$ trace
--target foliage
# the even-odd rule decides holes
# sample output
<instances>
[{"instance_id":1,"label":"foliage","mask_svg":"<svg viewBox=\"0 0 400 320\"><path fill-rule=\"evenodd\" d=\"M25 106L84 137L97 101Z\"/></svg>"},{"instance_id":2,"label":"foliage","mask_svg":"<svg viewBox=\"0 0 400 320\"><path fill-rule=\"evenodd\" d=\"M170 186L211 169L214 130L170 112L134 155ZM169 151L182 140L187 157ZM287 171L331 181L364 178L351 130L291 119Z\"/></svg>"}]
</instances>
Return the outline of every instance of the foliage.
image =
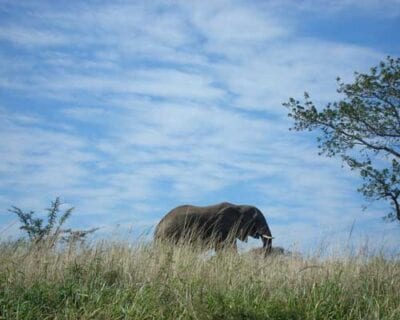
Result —
<instances>
[{"instance_id":1,"label":"foliage","mask_svg":"<svg viewBox=\"0 0 400 320\"><path fill-rule=\"evenodd\" d=\"M86 230L73 230L69 228L70 229L61 230L64 234L62 238L63 241L69 243L76 243L78 242L83 243L88 235L93 233L100 229L97 227Z\"/></svg>"},{"instance_id":2,"label":"foliage","mask_svg":"<svg viewBox=\"0 0 400 320\"><path fill-rule=\"evenodd\" d=\"M53 202L52 200L50 207L45 209L47 212L47 219L46 223L43 218L36 218L34 211L25 212L13 205L9 211L16 214L21 224L20 229L26 232L30 241L33 243L45 243L51 247L55 245L62 235L63 235L61 239L65 241L82 242L88 234L95 232L99 228L95 228L87 230L81 230L63 229L61 228L69 217L74 209L73 207L66 209L62 214L60 209L61 203L60 199L58 196Z\"/></svg>"},{"instance_id":3,"label":"foliage","mask_svg":"<svg viewBox=\"0 0 400 320\"><path fill-rule=\"evenodd\" d=\"M251 258L245 254L235 254L230 251L224 252L219 256L206 259L196 248L183 246L171 248L167 246L154 247L146 244L131 245L122 243L102 242L93 247L84 246L79 249L66 247L62 250L34 250L28 247L0 246L0 319L186 319L400 319L400 311L398 304L400 297L400 263L396 260L387 260L381 257L351 256L340 258L331 257L323 260L315 256L306 259L283 256Z\"/></svg>"},{"instance_id":4,"label":"foliage","mask_svg":"<svg viewBox=\"0 0 400 320\"><path fill-rule=\"evenodd\" d=\"M304 102L300 102L292 98L284 104L290 111L289 116L294 119L294 129L299 131L319 129L321 134L318 138L320 153L330 157L338 155L353 170L358 170L363 181L359 191L370 201L385 199L391 204L391 210L387 217L400 220L400 205L399 201L400 191L400 59L388 57L376 67L371 68L369 74L355 73L355 83L345 84L338 78L338 93L345 95L340 101L329 103L321 111L317 110L308 93L304 94Z\"/></svg>"}]
</instances>

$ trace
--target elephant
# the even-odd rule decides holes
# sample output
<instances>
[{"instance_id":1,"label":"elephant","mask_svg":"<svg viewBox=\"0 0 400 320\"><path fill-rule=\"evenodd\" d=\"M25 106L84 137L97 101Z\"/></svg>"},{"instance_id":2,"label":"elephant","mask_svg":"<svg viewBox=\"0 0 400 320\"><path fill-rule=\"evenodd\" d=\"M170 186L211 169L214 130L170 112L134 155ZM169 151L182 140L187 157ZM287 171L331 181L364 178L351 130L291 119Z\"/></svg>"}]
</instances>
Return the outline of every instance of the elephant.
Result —
<instances>
[{"instance_id":1,"label":"elephant","mask_svg":"<svg viewBox=\"0 0 400 320\"><path fill-rule=\"evenodd\" d=\"M272 234L264 216L258 208L248 205L237 205L226 202L214 205L201 207L200 206L186 205L178 206L167 213L161 220L156 227L154 235L156 241L167 241L189 243L197 242L209 248L213 248L217 251L228 247L237 250L236 243L237 238L243 241L247 241L248 236L262 239L264 249L268 252L272 246Z\"/></svg>"}]
</instances>

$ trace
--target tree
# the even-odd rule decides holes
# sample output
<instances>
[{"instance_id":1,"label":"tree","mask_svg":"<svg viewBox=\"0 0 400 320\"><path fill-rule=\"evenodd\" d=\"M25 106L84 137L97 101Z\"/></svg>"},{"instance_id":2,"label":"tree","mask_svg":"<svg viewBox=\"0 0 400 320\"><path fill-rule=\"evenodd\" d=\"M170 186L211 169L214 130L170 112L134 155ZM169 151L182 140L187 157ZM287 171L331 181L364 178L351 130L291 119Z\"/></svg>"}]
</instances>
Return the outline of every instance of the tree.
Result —
<instances>
[{"instance_id":1,"label":"tree","mask_svg":"<svg viewBox=\"0 0 400 320\"><path fill-rule=\"evenodd\" d=\"M329 157L339 156L351 169L359 172L363 182L358 190L370 201L385 199L390 203L390 211L385 217L391 220L400 220L400 79L400 58L388 57L377 66L371 68L369 74L355 73L355 83L345 84L337 77L338 87L337 91L344 96L341 100L327 104L321 111L317 110L308 93L304 93L304 99L302 103L292 98L283 105L289 109L288 116L294 119L293 129L297 131L309 131L318 130L320 134L317 139L320 150L319 155L323 154Z\"/></svg>"}]
</instances>

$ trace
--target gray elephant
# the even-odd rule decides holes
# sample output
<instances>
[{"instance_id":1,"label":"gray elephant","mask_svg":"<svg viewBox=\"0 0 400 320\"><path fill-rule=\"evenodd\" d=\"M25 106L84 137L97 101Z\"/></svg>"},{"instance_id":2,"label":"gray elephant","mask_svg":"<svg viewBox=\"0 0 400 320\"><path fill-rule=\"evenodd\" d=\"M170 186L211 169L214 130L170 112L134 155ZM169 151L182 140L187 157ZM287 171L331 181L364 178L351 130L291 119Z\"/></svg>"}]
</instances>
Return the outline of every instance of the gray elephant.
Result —
<instances>
[{"instance_id":1,"label":"gray elephant","mask_svg":"<svg viewBox=\"0 0 400 320\"><path fill-rule=\"evenodd\" d=\"M248 236L262 239L264 249L268 252L272 246L272 235L265 218L259 209L253 206L245 205L236 205L226 202L214 205L202 207L190 205L185 205L174 208L164 216L157 226L155 232L155 237L156 241L161 241L168 240L176 243L180 241L187 243L197 242L208 247L214 248L217 251L223 248L228 247L236 249L236 238L246 242Z\"/></svg>"}]
</instances>

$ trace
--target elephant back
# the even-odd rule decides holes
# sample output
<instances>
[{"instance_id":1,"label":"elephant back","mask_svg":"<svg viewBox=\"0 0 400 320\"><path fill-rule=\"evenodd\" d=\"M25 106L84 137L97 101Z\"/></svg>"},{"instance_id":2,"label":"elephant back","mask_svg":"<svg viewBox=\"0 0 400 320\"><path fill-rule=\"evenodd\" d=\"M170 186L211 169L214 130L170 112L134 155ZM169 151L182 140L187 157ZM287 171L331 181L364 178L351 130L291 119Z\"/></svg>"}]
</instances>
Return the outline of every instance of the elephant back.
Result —
<instances>
[{"instance_id":1,"label":"elephant back","mask_svg":"<svg viewBox=\"0 0 400 320\"><path fill-rule=\"evenodd\" d=\"M214 232L220 218L217 213L230 206L234 206L232 203L224 202L216 205L200 207L201 206L184 205L174 208L163 217L157 226L155 232L155 239L169 239L177 241L181 238L194 236L192 237L196 238L200 236L203 239L211 237Z\"/></svg>"}]
</instances>

